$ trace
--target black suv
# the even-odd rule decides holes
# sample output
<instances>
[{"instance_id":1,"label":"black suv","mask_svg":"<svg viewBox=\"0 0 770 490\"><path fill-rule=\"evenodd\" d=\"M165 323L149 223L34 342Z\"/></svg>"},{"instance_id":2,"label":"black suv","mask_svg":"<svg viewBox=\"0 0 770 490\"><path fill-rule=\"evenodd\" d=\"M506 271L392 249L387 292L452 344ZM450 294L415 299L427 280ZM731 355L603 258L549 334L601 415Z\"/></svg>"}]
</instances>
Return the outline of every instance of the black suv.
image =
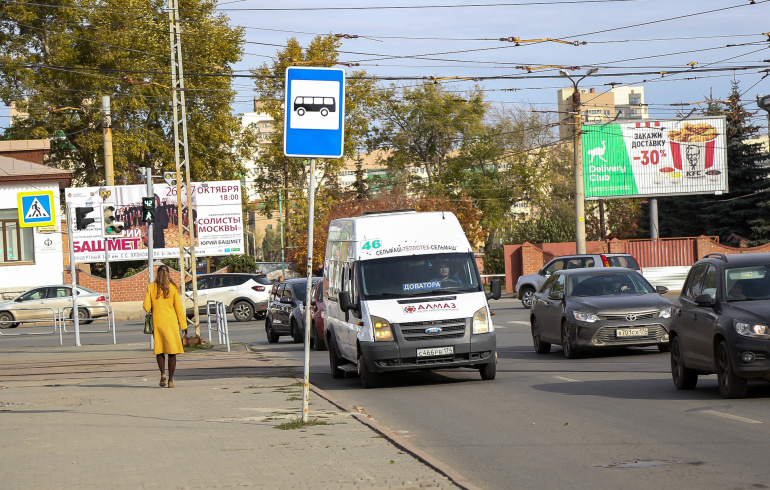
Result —
<instances>
[{"instance_id":1,"label":"black suv","mask_svg":"<svg viewBox=\"0 0 770 490\"><path fill-rule=\"evenodd\" d=\"M674 304L670 334L671 370L674 383L677 389L695 389L699 375L717 374L719 390L724 398L737 398L746 397L748 380L770 381L770 288L770 253L754 253L727 255L712 252L700 260L691 268L679 298Z\"/></svg>"},{"instance_id":2,"label":"black suv","mask_svg":"<svg viewBox=\"0 0 770 490\"><path fill-rule=\"evenodd\" d=\"M265 323L265 329L268 342L273 343L278 342L280 336L290 335L295 343L301 343L304 339L304 309L307 290L307 278L295 278L274 283L270 292L269 300ZM320 281L321 277L313 278L313 282Z\"/></svg>"}]
</instances>

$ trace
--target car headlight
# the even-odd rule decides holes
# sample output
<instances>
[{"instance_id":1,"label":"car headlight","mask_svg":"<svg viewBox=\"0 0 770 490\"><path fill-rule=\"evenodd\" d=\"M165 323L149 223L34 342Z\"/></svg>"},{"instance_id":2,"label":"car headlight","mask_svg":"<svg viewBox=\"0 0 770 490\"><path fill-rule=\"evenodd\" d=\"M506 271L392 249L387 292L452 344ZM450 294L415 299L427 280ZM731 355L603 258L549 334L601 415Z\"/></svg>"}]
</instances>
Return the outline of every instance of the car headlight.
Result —
<instances>
[{"instance_id":1,"label":"car headlight","mask_svg":"<svg viewBox=\"0 0 770 490\"><path fill-rule=\"evenodd\" d=\"M592 313L583 312L577 311L573 311L573 315L575 320L589 323L591 323L601 320L598 316Z\"/></svg>"},{"instance_id":2,"label":"car headlight","mask_svg":"<svg viewBox=\"0 0 770 490\"><path fill-rule=\"evenodd\" d=\"M767 324L745 322L741 321L734 321L734 328L738 334L749 337L757 337L770 335L770 328Z\"/></svg>"},{"instance_id":3,"label":"car headlight","mask_svg":"<svg viewBox=\"0 0 770 490\"><path fill-rule=\"evenodd\" d=\"M372 326L373 326L374 340L377 341L393 341L393 336L392 331L390 325L388 321L382 318L375 316L371 316Z\"/></svg>"},{"instance_id":4,"label":"car headlight","mask_svg":"<svg viewBox=\"0 0 770 490\"><path fill-rule=\"evenodd\" d=\"M659 317L662 318L670 318L671 316L672 311L672 307L666 307L668 308L664 308L659 311Z\"/></svg>"},{"instance_id":5,"label":"car headlight","mask_svg":"<svg viewBox=\"0 0 770 490\"><path fill-rule=\"evenodd\" d=\"M472 333L477 334L488 333L494 330L494 329L489 320L488 312L486 307L483 307L476 311L473 317L472 328Z\"/></svg>"}]
</instances>

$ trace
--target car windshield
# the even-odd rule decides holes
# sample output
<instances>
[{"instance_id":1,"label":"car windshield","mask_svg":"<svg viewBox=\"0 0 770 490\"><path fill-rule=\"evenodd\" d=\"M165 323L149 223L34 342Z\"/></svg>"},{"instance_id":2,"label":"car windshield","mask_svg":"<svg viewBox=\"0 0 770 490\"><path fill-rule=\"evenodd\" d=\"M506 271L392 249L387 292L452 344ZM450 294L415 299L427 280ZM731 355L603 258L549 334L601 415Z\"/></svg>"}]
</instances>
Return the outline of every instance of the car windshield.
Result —
<instances>
[{"instance_id":1,"label":"car windshield","mask_svg":"<svg viewBox=\"0 0 770 490\"><path fill-rule=\"evenodd\" d=\"M770 299L770 275L767 270L770 266L764 265L757 265L757 266L734 268L729 268L725 269L725 289L727 301L764 300Z\"/></svg>"},{"instance_id":2,"label":"car windshield","mask_svg":"<svg viewBox=\"0 0 770 490\"><path fill-rule=\"evenodd\" d=\"M631 294L641 294L656 293L656 291L649 282L636 272L630 272L594 274L574 274L569 276L568 287L568 295L575 297L599 296Z\"/></svg>"},{"instance_id":3,"label":"car windshield","mask_svg":"<svg viewBox=\"0 0 770 490\"><path fill-rule=\"evenodd\" d=\"M378 259L361 262L361 279L364 296L370 299L394 298L434 294L479 291L480 287L473 255L468 254L424 254Z\"/></svg>"}]
</instances>

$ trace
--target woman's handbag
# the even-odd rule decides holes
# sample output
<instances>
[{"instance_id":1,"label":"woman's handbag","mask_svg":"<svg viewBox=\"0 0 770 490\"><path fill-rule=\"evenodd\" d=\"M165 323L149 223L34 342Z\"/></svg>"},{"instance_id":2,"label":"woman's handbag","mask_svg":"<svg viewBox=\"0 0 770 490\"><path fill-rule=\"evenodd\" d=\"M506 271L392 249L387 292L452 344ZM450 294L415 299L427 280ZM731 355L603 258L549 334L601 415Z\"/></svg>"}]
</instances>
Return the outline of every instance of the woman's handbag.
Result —
<instances>
[{"instance_id":1,"label":"woman's handbag","mask_svg":"<svg viewBox=\"0 0 770 490\"><path fill-rule=\"evenodd\" d=\"M144 328L144 334L153 334L154 330L152 312L148 312L145 317Z\"/></svg>"}]
</instances>

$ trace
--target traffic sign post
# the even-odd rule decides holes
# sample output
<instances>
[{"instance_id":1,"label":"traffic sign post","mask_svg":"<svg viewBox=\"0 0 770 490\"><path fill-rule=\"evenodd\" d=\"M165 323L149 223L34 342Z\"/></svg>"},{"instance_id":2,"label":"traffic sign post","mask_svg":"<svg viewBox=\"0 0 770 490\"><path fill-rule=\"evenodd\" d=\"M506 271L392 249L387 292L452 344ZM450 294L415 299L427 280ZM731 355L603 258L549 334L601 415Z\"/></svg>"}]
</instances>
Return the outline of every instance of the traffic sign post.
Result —
<instances>
[{"instance_id":1,"label":"traffic sign post","mask_svg":"<svg viewBox=\"0 0 770 490\"><path fill-rule=\"evenodd\" d=\"M51 191L31 191L17 193L17 197L19 218L19 225L21 228L28 227L51 226L56 225L54 193Z\"/></svg>"},{"instance_id":2,"label":"traffic sign post","mask_svg":"<svg viewBox=\"0 0 770 490\"><path fill-rule=\"evenodd\" d=\"M284 131L284 154L289 157L316 158L341 158L343 154L344 122L345 72L340 68L289 67L286 71L286 87Z\"/></svg>"},{"instance_id":3,"label":"traffic sign post","mask_svg":"<svg viewBox=\"0 0 770 490\"><path fill-rule=\"evenodd\" d=\"M333 68L290 67L286 69L284 136L284 154L288 157L310 158L308 205L308 242L306 295L309 299L312 282L312 266L315 178L315 158L342 158L344 151L344 126L345 74L342 69ZM302 422L308 421L309 393L309 329L305 328L303 403ZM305 318L306 325L310 325L310 309L306 307Z\"/></svg>"}]
</instances>

